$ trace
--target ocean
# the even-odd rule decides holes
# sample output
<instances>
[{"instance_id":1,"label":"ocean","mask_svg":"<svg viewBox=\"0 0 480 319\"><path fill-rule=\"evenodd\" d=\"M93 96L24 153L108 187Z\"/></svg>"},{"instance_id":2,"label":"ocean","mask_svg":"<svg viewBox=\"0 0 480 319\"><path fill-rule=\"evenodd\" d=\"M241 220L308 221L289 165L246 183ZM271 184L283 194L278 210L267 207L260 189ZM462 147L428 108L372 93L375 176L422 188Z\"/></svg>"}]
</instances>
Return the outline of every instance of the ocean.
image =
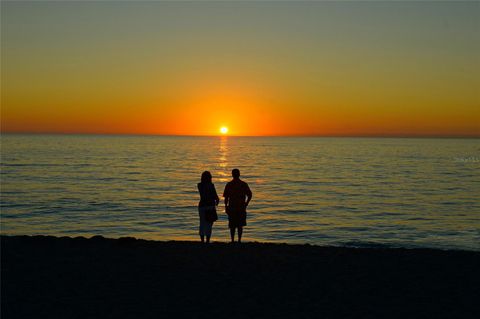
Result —
<instances>
[{"instance_id":1,"label":"ocean","mask_svg":"<svg viewBox=\"0 0 480 319\"><path fill-rule=\"evenodd\" d=\"M259 137L205 137L1 134L1 235L103 236L115 238L127 236L156 240L198 240L197 184L204 169L211 171L217 192L221 196L233 168L240 168L242 179L248 183L253 192L253 199L249 207L243 241L253 241L361 247L393 247L480 250L480 139L402 138ZM218 208L219 220L214 224L212 241L229 241L227 221L222 204Z\"/></svg>"}]
</instances>

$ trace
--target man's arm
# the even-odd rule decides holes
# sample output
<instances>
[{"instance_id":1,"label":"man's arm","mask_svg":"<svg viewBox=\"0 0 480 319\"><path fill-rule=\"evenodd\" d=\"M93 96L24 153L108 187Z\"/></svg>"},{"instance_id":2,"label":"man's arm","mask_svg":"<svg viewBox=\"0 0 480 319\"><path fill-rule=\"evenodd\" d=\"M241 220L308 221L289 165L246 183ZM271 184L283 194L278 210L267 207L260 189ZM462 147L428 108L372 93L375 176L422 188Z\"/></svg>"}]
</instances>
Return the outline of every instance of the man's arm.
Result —
<instances>
[{"instance_id":1,"label":"man's arm","mask_svg":"<svg viewBox=\"0 0 480 319\"><path fill-rule=\"evenodd\" d=\"M246 193L247 197L246 204L244 205L248 206L250 201L251 201L252 197L252 193L248 185L249 184L246 184L247 188L247 195Z\"/></svg>"},{"instance_id":2,"label":"man's arm","mask_svg":"<svg viewBox=\"0 0 480 319\"><path fill-rule=\"evenodd\" d=\"M225 187L223 194L225 206L225 213L227 213L228 215L227 208L228 210L229 196L229 192L228 183Z\"/></svg>"},{"instance_id":3,"label":"man's arm","mask_svg":"<svg viewBox=\"0 0 480 319\"><path fill-rule=\"evenodd\" d=\"M225 205L225 213L229 214L228 213L228 209L229 197L225 197L224 201Z\"/></svg>"}]
</instances>

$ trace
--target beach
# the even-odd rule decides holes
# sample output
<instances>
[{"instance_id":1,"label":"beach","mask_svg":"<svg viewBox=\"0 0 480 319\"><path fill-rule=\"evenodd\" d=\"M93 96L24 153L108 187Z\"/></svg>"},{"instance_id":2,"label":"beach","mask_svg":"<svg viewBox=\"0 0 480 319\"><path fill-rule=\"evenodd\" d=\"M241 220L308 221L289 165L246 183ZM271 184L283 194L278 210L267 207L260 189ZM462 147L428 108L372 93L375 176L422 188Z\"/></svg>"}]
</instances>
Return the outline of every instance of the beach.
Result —
<instances>
[{"instance_id":1,"label":"beach","mask_svg":"<svg viewBox=\"0 0 480 319\"><path fill-rule=\"evenodd\" d=\"M392 318L478 318L480 311L478 303L480 292L480 253L475 251L389 248L349 248L248 242L240 244L216 243L205 245L196 242L168 241L150 241L131 238L109 239L97 236L88 239L83 237L21 236L1 236L1 270L2 318L180 318Z\"/></svg>"}]
</instances>

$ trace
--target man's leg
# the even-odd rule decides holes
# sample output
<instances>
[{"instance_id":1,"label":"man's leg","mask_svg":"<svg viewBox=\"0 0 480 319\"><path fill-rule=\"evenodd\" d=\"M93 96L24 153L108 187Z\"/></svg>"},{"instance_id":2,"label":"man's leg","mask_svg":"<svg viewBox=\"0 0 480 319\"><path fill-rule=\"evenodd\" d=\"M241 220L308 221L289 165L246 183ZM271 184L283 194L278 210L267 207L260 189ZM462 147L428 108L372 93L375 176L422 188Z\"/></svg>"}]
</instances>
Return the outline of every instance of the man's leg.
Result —
<instances>
[{"instance_id":1,"label":"man's leg","mask_svg":"<svg viewBox=\"0 0 480 319\"><path fill-rule=\"evenodd\" d=\"M231 242L233 243L234 241L235 233L235 229L236 228L232 227L230 229Z\"/></svg>"},{"instance_id":2,"label":"man's leg","mask_svg":"<svg viewBox=\"0 0 480 319\"><path fill-rule=\"evenodd\" d=\"M242 236L243 232L243 227L238 227L238 241L240 244Z\"/></svg>"}]
</instances>

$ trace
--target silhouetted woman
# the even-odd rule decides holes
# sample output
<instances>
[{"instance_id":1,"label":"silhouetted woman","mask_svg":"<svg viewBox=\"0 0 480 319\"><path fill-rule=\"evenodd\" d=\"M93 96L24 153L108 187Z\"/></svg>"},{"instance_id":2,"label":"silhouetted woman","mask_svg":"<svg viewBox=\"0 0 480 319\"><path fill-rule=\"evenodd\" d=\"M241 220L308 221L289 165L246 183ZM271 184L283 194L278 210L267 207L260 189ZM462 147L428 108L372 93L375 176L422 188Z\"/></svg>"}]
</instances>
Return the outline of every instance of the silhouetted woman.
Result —
<instances>
[{"instance_id":1,"label":"silhouetted woman","mask_svg":"<svg viewBox=\"0 0 480 319\"><path fill-rule=\"evenodd\" d=\"M197 184L200 195L200 200L198 208L199 212L200 221L199 234L202 242L204 242L206 237L206 242L209 243L212 231L212 227L214 222L217 218L216 207L219 203L219 198L216 191L214 184L212 182L212 174L208 171L204 171L201 176L201 182Z\"/></svg>"}]
</instances>

